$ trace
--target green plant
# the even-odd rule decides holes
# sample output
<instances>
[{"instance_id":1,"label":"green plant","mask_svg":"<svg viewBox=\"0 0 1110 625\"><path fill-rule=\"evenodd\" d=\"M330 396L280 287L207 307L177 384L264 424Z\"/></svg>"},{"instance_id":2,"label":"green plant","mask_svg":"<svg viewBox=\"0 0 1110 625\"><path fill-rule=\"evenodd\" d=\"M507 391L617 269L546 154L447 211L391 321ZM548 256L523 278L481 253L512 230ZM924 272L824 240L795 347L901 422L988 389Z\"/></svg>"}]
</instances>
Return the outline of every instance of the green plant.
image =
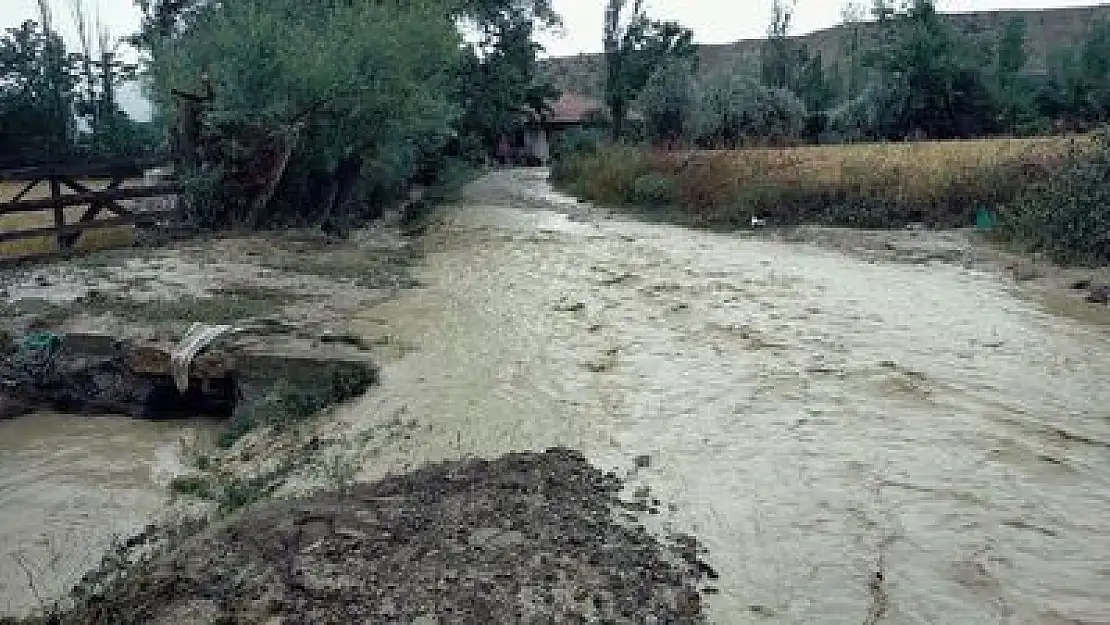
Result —
<instances>
[{"instance_id":1,"label":"green plant","mask_svg":"<svg viewBox=\"0 0 1110 625\"><path fill-rule=\"evenodd\" d=\"M252 399L237 405L218 444L226 450L246 434L261 427L267 427L279 432L286 430L312 417L329 406L363 394L376 380L375 370L367 366L356 364L348 366L337 365L330 375L310 381L291 382L281 378Z\"/></svg>"},{"instance_id":2,"label":"green plant","mask_svg":"<svg viewBox=\"0 0 1110 625\"><path fill-rule=\"evenodd\" d=\"M779 143L798 138L804 129L807 116L805 104L788 89L761 85L754 76L748 75L741 67L704 77L700 82L691 125L699 143L707 147L734 147L752 144Z\"/></svg>"},{"instance_id":3,"label":"green plant","mask_svg":"<svg viewBox=\"0 0 1110 625\"><path fill-rule=\"evenodd\" d=\"M667 176L652 172L644 174L636 178L632 186L631 201L654 207L667 206L675 200L675 185L673 179Z\"/></svg>"},{"instance_id":4,"label":"green plant","mask_svg":"<svg viewBox=\"0 0 1110 625\"><path fill-rule=\"evenodd\" d=\"M170 488L173 493L204 499L209 499L213 497L213 488L209 479L202 476L189 475L185 476L177 476L172 479L170 484Z\"/></svg>"},{"instance_id":5,"label":"green plant","mask_svg":"<svg viewBox=\"0 0 1110 625\"><path fill-rule=\"evenodd\" d=\"M1099 264L1110 261L1110 128L1097 133L1093 146L1073 146L1062 165L1046 180L1027 188L1004 209L1002 233L1018 244L1033 251L1044 252L1056 261L1068 263Z\"/></svg>"}]
</instances>

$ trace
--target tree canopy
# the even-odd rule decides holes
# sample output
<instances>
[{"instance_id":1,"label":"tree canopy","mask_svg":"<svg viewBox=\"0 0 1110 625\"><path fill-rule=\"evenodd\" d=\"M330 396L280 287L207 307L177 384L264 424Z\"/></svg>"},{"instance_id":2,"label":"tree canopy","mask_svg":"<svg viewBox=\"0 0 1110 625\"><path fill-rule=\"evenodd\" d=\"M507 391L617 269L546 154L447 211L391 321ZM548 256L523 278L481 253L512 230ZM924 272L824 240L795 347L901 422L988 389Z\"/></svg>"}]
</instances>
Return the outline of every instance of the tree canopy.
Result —
<instances>
[{"instance_id":1,"label":"tree canopy","mask_svg":"<svg viewBox=\"0 0 1110 625\"><path fill-rule=\"evenodd\" d=\"M652 20L645 10L643 0L615 0L607 0L604 28L604 43L606 67L606 102L609 108L614 137L622 137L629 107L639 96L657 69L675 59L695 59L696 55L692 31L673 21Z\"/></svg>"}]
</instances>

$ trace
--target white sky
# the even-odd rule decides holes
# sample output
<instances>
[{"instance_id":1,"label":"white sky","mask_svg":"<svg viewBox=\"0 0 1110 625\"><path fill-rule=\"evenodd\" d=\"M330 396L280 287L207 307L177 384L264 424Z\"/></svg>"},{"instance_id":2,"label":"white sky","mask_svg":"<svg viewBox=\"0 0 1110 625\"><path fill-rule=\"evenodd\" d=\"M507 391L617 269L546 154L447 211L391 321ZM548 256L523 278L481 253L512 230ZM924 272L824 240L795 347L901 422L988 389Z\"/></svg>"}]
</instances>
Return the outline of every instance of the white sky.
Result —
<instances>
[{"instance_id":1,"label":"white sky","mask_svg":"<svg viewBox=\"0 0 1110 625\"><path fill-rule=\"evenodd\" d=\"M728 43L742 39L760 38L765 35L771 14L772 0L645 0L649 13L658 18L676 20L693 30L697 43ZM551 55L562 56L584 51L596 52L601 49L602 26L605 0L554 0L555 7L563 16L567 32L564 37L545 36L542 41ZM938 7L943 11L964 11L1086 6L1105 4L1105 0L938 0ZM803 34L839 23L845 0L796 0L793 34ZM871 6L872 0L859 0L866 8Z\"/></svg>"},{"instance_id":2,"label":"white sky","mask_svg":"<svg viewBox=\"0 0 1110 625\"><path fill-rule=\"evenodd\" d=\"M699 43L721 43L763 36L769 20L772 0L646 0L650 11L655 17L677 20L692 29ZM602 23L604 0L554 0L555 9L564 17L565 26L563 34L546 34L542 39L550 55L567 55L585 51L598 51L601 46ZM1097 0L939 0L941 10L954 11L1021 9L1072 6L1086 6L1100 4ZM97 11L110 32L118 36L133 32L138 25L138 12L132 0L85 0L88 13L95 15ZM838 23L844 0L797 0L795 32L800 34ZM0 28L15 26L23 20L37 15L36 0L0 0ZM55 24L71 39L75 36L69 0L49 0L54 8ZM866 7L871 0L861 0Z\"/></svg>"},{"instance_id":3,"label":"white sky","mask_svg":"<svg viewBox=\"0 0 1110 625\"><path fill-rule=\"evenodd\" d=\"M772 0L647 0L648 11L657 18L677 20L694 31L698 43L725 43L742 39L759 38L765 34L771 11ZM560 33L545 33L540 39L550 55L558 56L600 51L605 0L553 0L556 9L564 18L564 27ZM93 19L98 15L108 31L117 37L137 31L139 13L132 0L85 0L86 12ZM938 5L943 11L961 11L1086 6L1106 4L1097 0L939 0ZM837 24L845 0L796 0L794 34L800 34ZM0 28L12 27L38 14L36 0L0 0ZM55 24L75 49L76 35L70 0L50 0L53 10ZM871 6L871 0L858 0L865 6Z\"/></svg>"}]
</instances>

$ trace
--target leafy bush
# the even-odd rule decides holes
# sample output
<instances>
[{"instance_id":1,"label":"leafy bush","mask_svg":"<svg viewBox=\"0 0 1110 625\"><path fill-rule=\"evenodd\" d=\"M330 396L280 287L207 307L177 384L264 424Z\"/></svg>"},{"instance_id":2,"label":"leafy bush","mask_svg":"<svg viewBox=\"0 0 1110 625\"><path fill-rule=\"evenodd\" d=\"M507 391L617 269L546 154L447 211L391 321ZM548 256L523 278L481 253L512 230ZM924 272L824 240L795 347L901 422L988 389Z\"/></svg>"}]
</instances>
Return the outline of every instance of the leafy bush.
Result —
<instances>
[{"instance_id":1,"label":"leafy bush","mask_svg":"<svg viewBox=\"0 0 1110 625\"><path fill-rule=\"evenodd\" d=\"M785 89L764 86L754 77L744 73L729 71L708 76L702 80L693 114L692 126L699 142L704 146L717 148L756 144L779 143L799 137L805 128L807 113L804 103L793 93Z\"/></svg>"},{"instance_id":2,"label":"leafy bush","mask_svg":"<svg viewBox=\"0 0 1110 625\"><path fill-rule=\"evenodd\" d=\"M656 173L647 173L640 176L633 181L631 201L655 207L666 206L673 203L675 198L675 187L674 180L669 177Z\"/></svg>"},{"instance_id":3,"label":"leafy bush","mask_svg":"<svg viewBox=\"0 0 1110 625\"><path fill-rule=\"evenodd\" d=\"M855 141L880 138L890 125L888 118L892 103L892 94L876 83L871 83L857 96L844 102L829 112L826 140Z\"/></svg>"},{"instance_id":4,"label":"leafy bush","mask_svg":"<svg viewBox=\"0 0 1110 625\"><path fill-rule=\"evenodd\" d=\"M639 97L638 104L644 118L644 129L648 140L654 143L675 143L681 141L692 131L691 124L693 111L697 103L695 92L695 79L696 65L692 59L676 59L662 66L649 80Z\"/></svg>"},{"instance_id":5,"label":"leafy bush","mask_svg":"<svg viewBox=\"0 0 1110 625\"><path fill-rule=\"evenodd\" d=\"M573 156L595 154L605 139L605 134L602 130L587 128L574 128L561 133L556 138L552 146L552 157L556 160L564 160Z\"/></svg>"},{"instance_id":6,"label":"leafy bush","mask_svg":"<svg viewBox=\"0 0 1110 625\"><path fill-rule=\"evenodd\" d=\"M203 73L210 77L213 95L201 147L213 168L200 174L209 180L207 197L194 197L194 211L204 226L271 226L311 224L374 216L368 205L398 197L429 156L446 146L459 111L453 99L454 76L462 58L460 34L449 14L424 3L370 2L304 4L295 0L245 0L199 5L185 25L151 42L150 74L153 98L164 109L172 108L171 88L192 90ZM276 172L288 149L288 165L270 202L262 202L271 173Z\"/></svg>"},{"instance_id":7,"label":"leafy bush","mask_svg":"<svg viewBox=\"0 0 1110 625\"><path fill-rule=\"evenodd\" d=\"M551 178L555 183L567 183L573 192L599 203L616 206L633 203L635 183L637 179L651 171L646 153L639 148L621 144L605 146L592 153L584 152L561 158L552 169Z\"/></svg>"},{"instance_id":8,"label":"leafy bush","mask_svg":"<svg viewBox=\"0 0 1110 625\"><path fill-rule=\"evenodd\" d=\"M1024 190L1003 212L1003 234L1031 250L1046 253L1056 261L1072 263L1110 263L1110 128L1096 134L1091 144L1073 144L1064 161L1047 179Z\"/></svg>"}]
</instances>

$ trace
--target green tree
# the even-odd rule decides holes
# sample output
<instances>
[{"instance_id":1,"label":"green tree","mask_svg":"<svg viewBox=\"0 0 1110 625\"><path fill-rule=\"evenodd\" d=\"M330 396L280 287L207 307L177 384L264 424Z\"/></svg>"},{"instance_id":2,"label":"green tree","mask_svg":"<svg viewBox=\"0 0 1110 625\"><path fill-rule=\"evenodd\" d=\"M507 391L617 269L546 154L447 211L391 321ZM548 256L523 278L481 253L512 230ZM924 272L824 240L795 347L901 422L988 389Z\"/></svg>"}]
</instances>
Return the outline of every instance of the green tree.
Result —
<instances>
[{"instance_id":1,"label":"green tree","mask_svg":"<svg viewBox=\"0 0 1110 625\"><path fill-rule=\"evenodd\" d=\"M962 37L938 16L935 5L931 0L915 0L906 13L893 18L894 42L875 51L869 60L871 66L880 71L891 109L880 133L888 137L923 134L933 138L969 137L997 131L997 103L985 79L982 60L973 43Z\"/></svg>"},{"instance_id":2,"label":"green tree","mask_svg":"<svg viewBox=\"0 0 1110 625\"><path fill-rule=\"evenodd\" d=\"M790 38L790 31L794 8L792 0L788 3L783 0L774 0L772 7L772 20L767 32L767 37L762 44L761 55L761 75L763 84L773 87L790 88L797 83L795 75L799 68L796 65L797 56L795 48Z\"/></svg>"},{"instance_id":3,"label":"green tree","mask_svg":"<svg viewBox=\"0 0 1110 625\"><path fill-rule=\"evenodd\" d=\"M838 90L849 98L857 96L864 85L864 69L862 62L864 49L862 36L863 24L866 17L866 12L859 0L848 0L841 10L841 44L843 52L837 66L842 80L838 84Z\"/></svg>"},{"instance_id":4,"label":"green tree","mask_svg":"<svg viewBox=\"0 0 1110 625\"><path fill-rule=\"evenodd\" d=\"M1057 49L1051 56L1048 80L1038 96L1039 106L1043 114L1053 118L1067 120L1080 125L1090 125L1110 121L1110 22L1100 20L1093 25L1086 39L1075 47Z\"/></svg>"},{"instance_id":5,"label":"green tree","mask_svg":"<svg viewBox=\"0 0 1110 625\"><path fill-rule=\"evenodd\" d=\"M1028 79L1024 73L1028 58L1026 46L1026 37L1027 29L1025 20L1019 16L1008 21L1000 34L997 47L995 69L995 89L1003 125L1011 132L1015 132L1021 123L1028 120L1033 112L1033 100Z\"/></svg>"},{"instance_id":6,"label":"green tree","mask_svg":"<svg viewBox=\"0 0 1110 625\"><path fill-rule=\"evenodd\" d=\"M763 85L758 78L739 68L717 72L704 77L699 81L693 125L699 143L708 148L736 147L751 143L776 143L799 137L803 132L807 114L804 103L789 90Z\"/></svg>"},{"instance_id":7,"label":"green tree","mask_svg":"<svg viewBox=\"0 0 1110 625\"><path fill-rule=\"evenodd\" d=\"M56 159L67 156L72 148L75 131L73 112L76 84L75 76L76 70L75 59L68 55L61 37L53 30L49 4L44 0L39 0L40 21L26 21L18 27L7 29L0 41L0 152L9 158Z\"/></svg>"},{"instance_id":8,"label":"green tree","mask_svg":"<svg viewBox=\"0 0 1110 625\"><path fill-rule=\"evenodd\" d=\"M761 46L760 65L761 80L764 85L775 88L788 90L798 95L810 111L820 111L832 104L836 89L826 74L823 58L820 53L812 53L806 45L792 38L790 32L794 11L794 0L774 0L772 10L772 20L768 28L767 37Z\"/></svg>"},{"instance_id":9,"label":"green tree","mask_svg":"<svg viewBox=\"0 0 1110 625\"><path fill-rule=\"evenodd\" d=\"M537 56L542 47L535 42L534 33L536 22L532 16L521 10L490 16L482 29L482 38L468 55L459 74L458 97L465 111L460 122L460 132L488 151L494 147L500 135L513 132L544 112L549 101L558 96L558 92L547 82L540 80Z\"/></svg>"},{"instance_id":10,"label":"green tree","mask_svg":"<svg viewBox=\"0 0 1110 625\"><path fill-rule=\"evenodd\" d=\"M100 21L94 25L88 19L83 0L70 0L81 51L74 59L80 75L78 91L74 107L77 117L84 121L89 131L78 137L78 149L91 157L113 157L136 156L150 152L161 143L149 132L149 126L130 119L118 104L117 93L120 86L137 79L137 65L124 62L119 52L123 40L115 39Z\"/></svg>"},{"instance_id":11,"label":"green tree","mask_svg":"<svg viewBox=\"0 0 1110 625\"><path fill-rule=\"evenodd\" d=\"M606 68L606 101L610 112L614 139L624 136L624 128L630 104L635 101L658 67L675 58L694 58L696 54L692 32L675 22L651 20L645 11L643 0L633 0L630 7L628 0L607 0L604 28L604 45Z\"/></svg>"},{"instance_id":12,"label":"green tree","mask_svg":"<svg viewBox=\"0 0 1110 625\"><path fill-rule=\"evenodd\" d=\"M654 143L675 146L693 131L692 118L695 106L697 102L695 93L696 81L696 66L693 59L685 58L671 59L655 72L643 90L638 101L639 107L644 116L645 128L648 139Z\"/></svg>"},{"instance_id":13,"label":"green tree","mask_svg":"<svg viewBox=\"0 0 1110 625\"><path fill-rule=\"evenodd\" d=\"M447 143L462 109L453 97L465 48L454 16L443 3L428 0L305 4L297 0L241 0L192 6L190 14L178 14L170 31L150 30L143 39L151 60L147 73L154 102L164 110L174 110L173 89L188 89L204 74L212 85L203 140L205 168L200 171L193 203L196 222L209 227L316 223L341 227L355 219L373 216L381 201L399 194L420 169L423 157L439 152Z\"/></svg>"}]
</instances>

